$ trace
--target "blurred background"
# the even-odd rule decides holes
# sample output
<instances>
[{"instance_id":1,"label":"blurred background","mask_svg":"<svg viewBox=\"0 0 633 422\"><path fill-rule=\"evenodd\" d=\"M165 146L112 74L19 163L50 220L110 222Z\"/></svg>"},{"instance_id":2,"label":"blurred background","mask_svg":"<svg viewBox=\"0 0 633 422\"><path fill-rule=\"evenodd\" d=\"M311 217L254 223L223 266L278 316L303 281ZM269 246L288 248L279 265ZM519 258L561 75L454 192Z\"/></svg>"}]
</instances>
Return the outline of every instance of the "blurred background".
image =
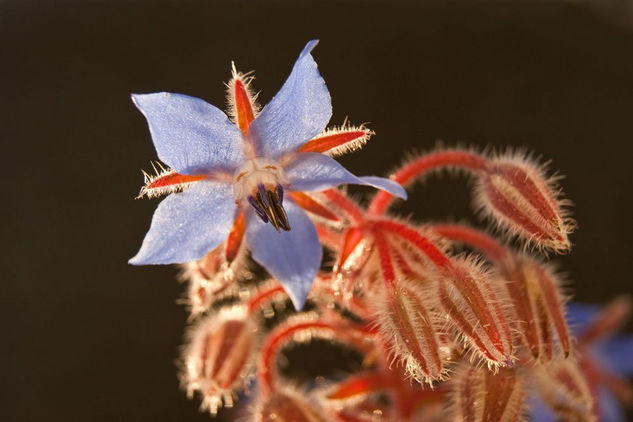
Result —
<instances>
[{"instance_id":1,"label":"blurred background","mask_svg":"<svg viewBox=\"0 0 633 422\"><path fill-rule=\"evenodd\" d=\"M316 37L322 40L314 54L334 100L333 124L367 122L377 134L364 149L341 160L354 173L385 175L409 153L431 149L440 141L447 145L529 147L567 178L561 183L580 227L572 236L575 247L569 255L554 258L573 283L569 285L577 301L599 303L631 290L632 188L633 94L633 7L629 1L420 1L163 1L68 1L0 0L0 136L4 152L3 167L8 178L3 191L3 279L0 291L1 348L0 411L1 421L146 421L209 420L179 389L176 364L187 313L176 301L185 288L177 283L175 267L130 267L126 263L140 245L158 200L134 200L143 181L141 172L156 157L144 119L128 99L131 92L171 91L200 97L221 107L232 59L241 71L256 70L255 86L264 105L280 87L305 41ZM416 190L401 211L418 219L464 221L487 227L472 214L468 185L463 177L431 178ZM315 356L305 364L326 366L336 362L337 356ZM224 411L217 420L233 420L236 414Z\"/></svg>"}]
</instances>

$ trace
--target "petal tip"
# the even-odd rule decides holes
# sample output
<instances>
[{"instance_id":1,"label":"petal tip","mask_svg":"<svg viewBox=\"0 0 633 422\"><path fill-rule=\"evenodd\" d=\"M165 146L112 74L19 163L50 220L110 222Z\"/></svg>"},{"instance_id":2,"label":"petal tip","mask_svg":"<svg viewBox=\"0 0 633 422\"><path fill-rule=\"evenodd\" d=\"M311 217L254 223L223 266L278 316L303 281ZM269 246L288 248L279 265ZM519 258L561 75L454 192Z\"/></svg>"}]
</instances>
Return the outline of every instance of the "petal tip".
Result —
<instances>
[{"instance_id":1,"label":"petal tip","mask_svg":"<svg viewBox=\"0 0 633 422\"><path fill-rule=\"evenodd\" d=\"M319 41L318 39L313 39L309 41L308 41L301 53L301 56L308 54L318 45Z\"/></svg>"}]
</instances>

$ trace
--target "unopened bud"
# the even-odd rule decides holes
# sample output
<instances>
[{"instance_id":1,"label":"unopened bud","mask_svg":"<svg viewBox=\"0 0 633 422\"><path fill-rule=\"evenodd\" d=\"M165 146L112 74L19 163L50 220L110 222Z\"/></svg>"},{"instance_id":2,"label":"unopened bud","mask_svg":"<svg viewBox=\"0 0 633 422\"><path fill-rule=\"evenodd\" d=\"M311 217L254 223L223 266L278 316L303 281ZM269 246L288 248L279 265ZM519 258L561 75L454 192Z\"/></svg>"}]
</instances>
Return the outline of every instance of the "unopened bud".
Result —
<instances>
[{"instance_id":1,"label":"unopened bud","mask_svg":"<svg viewBox=\"0 0 633 422\"><path fill-rule=\"evenodd\" d=\"M547 180L540 168L526 159L518 156L504 156L492 159L478 178L476 202L484 213L489 215L512 234L520 236L537 246L559 252L566 252L570 247L568 235L573 229L573 223L567 216L567 212L561 207L567 203L558 199L558 191L551 179Z\"/></svg>"},{"instance_id":2,"label":"unopened bud","mask_svg":"<svg viewBox=\"0 0 633 422\"><path fill-rule=\"evenodd\" d=\"M509 324L501 301L492 283L492 278L482 269L480 265L471 259L457 259L451 268L441 272L438 282L438 287L440 302L449 320L456 328L458 332L467 342L475 353L485 361L490 367L511 366L515 359L513 355L513 340Z\"/></svg>"},{"instance_id":3,"label":"unopened bud","mask_svg":"<svg viewBox=\"0 0 633 422\"><path fill-rule=\"evenodd\" d=\"M490 371L482 367L474 367L468 364L462 364L451 379L450 383L452 395L452 409L453 414L451 420L475 422L482 421L500 421L512 422L524 420L522 409L524 401L524 388L521 380L515 370L502 368L495 372Z\"/></svg>"},{"instance_id":4,"label":"unopened bud","mask_svg":"<svg viewBox=\"0 0 633 422\"><path fill-rule=\"evenodd\" d=\"M186 300L192 316L196 316L209 310L213 302L219 299L226 294L232 294L230 287L235 285L233 281L235 277L232 271L225 262L223 249L223 245L221 245L197 261L189 262L183 265L183 270L181 278L189 282Z\"/></svg>"},{"instance_id":5,"label":"unopened bud","mask_svg":"<svg viewBox=\"0 0 633 422\"><path fill-rule=\"evenodd\" d=\"M560 359L545 365L536 368L534 373L537 387L544 401L557 416L562 420L587 421L598 421L594 411L594 399L587 381L578 364L568 359Z\"/></svg>"},{"instance_id":6,"label":"unopened bud","mask_svg":"<svg viewBox=\"0 0 633 422\"><path fill-rule=\"evenodd\" d=\"M434 296L429 287L422 288L422 281L402 281L398 281L394 289L385 289L382 295L377 297L375 303L375 312L376 320L383 343L390 348L394 358L403 364L408 374L420 383L442 379L445 372L443 361L450 355L448 346L441 343L440 336L440 324L436 314L431 312L428 304L424 301Z\"/></svg>"},{"instance_id":7,"label":"unopened bud","mask_svg":"<svg viewBox=\"0 0 633 422\"><path fill-rule=\"evenodd\" d=\"M252 358L255 342L257 327L254 321L248 317L246 308L238 306L222 309L218 313L205 318L195 325L190 332L190 340L184 351L184 364L183 383L190 398L196 392L202 396L202 408L208 410L214 415L222 405L231 406L233 402L236 389L240 388L244 382L252 365Z\"/></svg>"},{"instance_id":8,"label":"unopened bud","mask_svg":"<svg viewBox=\"0 0 633 422\"><path fill-rule=\"evenodd\" d=\"M546 266L527 256L513 256L503 267L503 274L508 282L506 287L513 302L518 321L517 329L521 334L522 339L534 358L541 360L551 360L556 350L562 353L565 357L569 356L571 349L571 343L568 326L565 320L562 294L560 292L560 283L554 273ZM555 349L555 344L559 346Z\"/></svg>"}]
</instances>

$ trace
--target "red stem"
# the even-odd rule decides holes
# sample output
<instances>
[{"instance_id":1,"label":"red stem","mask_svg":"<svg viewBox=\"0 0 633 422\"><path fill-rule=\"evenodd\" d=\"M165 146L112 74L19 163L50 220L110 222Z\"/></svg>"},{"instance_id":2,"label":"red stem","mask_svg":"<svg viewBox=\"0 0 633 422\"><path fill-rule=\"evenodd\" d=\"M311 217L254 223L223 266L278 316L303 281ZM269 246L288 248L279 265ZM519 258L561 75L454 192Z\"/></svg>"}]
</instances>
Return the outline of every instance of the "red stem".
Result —
<instances>
[{"instance_id":1,"label":"red stem","mask_svg":"<svg viewBox=\"0 0 633 422\"><path fill-rule=\"evenodd\" d=\"M406 164L402 167L394 174L390 178L395 181L406 187L418 178L430 171L445 167L457 167L476 172L486 169L487 160L483 157L474 153L462 150L444 150L427 154L412 161ZM368 208L368 213L374 215L381 215L387 210L394 198L392 195L384 191L379 191L372 200Z\"/></svg>"},{"instance_id":2,"label":"red stem","mask_svg":"<svg viewBox=\"0 0 633 422\"><path fill-rule=\"evenodd\" d=\"M328 332L334 336L337 340L347 340L359 347L358 338L359 334L363 336L371 335L373 331L368 327L337 326L329 323L314 321L295 324L288 326L281 326L268 335L265 342L261 348L260 355L258 377L258 382L262 396L267 397L271 395L275 390L276 379L275 366L275 359L283 343L289 340L296 332L317 330L319 333Z\"/></svg>"},{"instance_id":3,"label":"red stem","mask_svg":"<svg viewBox=\"0 0 633 422\"><path fill-rule=\"evenodd\" d=\"M258 310L262 303L270 299L274 296L279 293L283 293L284 291L283 287L279 284L275 284L271 286L262 290L258 291L256 295L249 300L247 304L249 314L251 314Z\"/></svg>"},{"instance_id":4,"label":"red stem","mask_svg":"<svg viewBox=\"0 0 633 422\"><path fill-rule=\"evenodd\" d=\"M509 254L508 250L494 238L479 230L465 226L453 224L437 224L429 227L443 237L453 240L461 242L478 250L484 253L493 261L500 262L507 258Z\"/></svg>"},{"instance_id":5,"label":"red stem","mask_svg":"<svg viewBox=\"0 0 633 422\"><path fill-rule=\"evenodd\" d=\"M381 220L374 223L377 227L393 233L403 238L416 247L425 255L439 267L444 268L448 268L452 267L448 257L428 239L417 231L409 227L404 224L393 221L385 220Z\"/></svg>"},{"instance_id":6,"label":"red stem","mask_svg":"<svg viewBox=\"0 0 633 422\"><path fill-rule=\"evenodd\" d=\"M346 214L348 218L354 222L359 224L364 221L363 212L354 202L340 192L340 191L333 189L329 189L322 192L321 193L330 201L342 211Z\"/></svg>"},{"instance_id":7,"label":"red stem","mask_svg":"<svg viewBox=\"0 0 633 422\"><path fill-rule=\"evenodd\" d=\"M373 235L375 244L379 257L379 263L386 289L395 288L395 272L389 249L389 245L383 234L378 230L374 230Z\"/></svg>"}]
</instances>

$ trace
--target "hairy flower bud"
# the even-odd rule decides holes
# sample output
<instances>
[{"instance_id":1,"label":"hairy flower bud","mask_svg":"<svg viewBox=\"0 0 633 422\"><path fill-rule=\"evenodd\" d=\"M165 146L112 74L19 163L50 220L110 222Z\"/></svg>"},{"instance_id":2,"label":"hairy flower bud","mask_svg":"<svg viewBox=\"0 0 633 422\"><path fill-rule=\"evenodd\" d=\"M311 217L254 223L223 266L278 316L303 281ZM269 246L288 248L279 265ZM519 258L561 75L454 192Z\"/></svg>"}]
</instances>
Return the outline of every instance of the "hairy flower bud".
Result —
<instances>
[{"instance_id":1,"label":"hairy flower bud","mask_svg":"<svg viewBox=\"0 0 633 422\"><path fill-rule=\"evenodd\" d=\"M218 313L205 318L195 325L189 334L190 340L184 351L183 358L184 362L183 383L190 398L196 392L203 397L201 408L209 410L214 415L222 405L232 405L236 389L242 385L251 367L253 350L254 350L257 327L254 321L248 317L245 307L236 306L222 309Z\"/></svg>"},{"instance_id":2,"label":"hairy flower bud","mask_svg":"<svg viewBox=\"0 0 633 422\"><path fill-rule=\"evenodd\" d=\"M511 257L503 266L503 274L508 281L507 289L513 301L518 321L516 327L533 358L540 360L550 360L554 353L554 344L558 345L557 349L566 357L571 353L571 343L568 326L565 320L562 294L560 292L560 285L554 273L548 267L525 255Z\"/></svg>"},{"instance_id":3,"label":"hairy flower bud","mask_svg":"<svg viewBox=\"0 0 633 422\"><path fill-rule=\"evenodd\" d=\"M508 155L492 159L478 177L476 202L482 212L488 215L511 234L520 236L538 247L560 252L566 251L571 247L567 236L573 230L573 223L567 216L566 210L561 207L567 203L558 199L558 192L553 179L546 179L542 170L529 160L519 155L512 156Z\"/></svg>"},{"instance_id":4,"label":"hairy flower bud","mask_svg":"<svg viewBox=\"0 0 633 422\"><path fill-rule=\"evenodd\" d=\"M534 373L535 381L541 396L550 409L562 420L587 421L597 421L596 416L593 411L594 405L594 399L586 379L578 365L573 361L566 359L560 359L537 368Z\"/></svg>"},{"instance_id":5,"label":"hairy flower bud","mask_svg":"<svg viewBox=\"0 0 633 422\"><path fill-rule=\"evenodd\" d=\"M513 341L509 323L505 315L504 307L494 286L491 282L492 278L473 259L457 259L451 269L442 271L438 280L438 289L440 302L449 320L472 348L472 350L490 366L495 367L512 365L514 360L513 351Z\"/></svg>"},{"instance_id":6,"label":"hairy flower bud","mask_svg":"<svg viewBox=\"0 0 633 422\"><path fill-rule=\"evenodd\" d=\"M254 420L258 422L325 422L329 420L323 413L321 409L314 405L314 400L304 400L305 394L300 395L290 391L283 392L276 392L270 397L260 400L260 403L256 407Z\"/></svg>"},{"instance_id":7,"label":"hairy flower bud","mask_svg":"<svg viewBox=\"0 0 633 422\"><path fill-rule=\"evenodd\" d=\"M481 367L474 367L463 363L451 379L452 416L451 420L475 422L480 421L487 421L512 422L521 421L525 419L522 413L524 398L524 389L522 381L515 370L501 368L498 372L493 372Z\"/></svg>"},{"instance_id":8,"label":"hairy flower bud","mask_svg":"<svg viewBox=\"0 0 633 422\"><path fill-rule=\"evenodd\" d=\"M410 376L420 383L442 379L445 372L444 361L450 353L448 346L442 343L440 337L440 324L436 315L430 311L427 303L428 299L433 297L429 287L422 287L422 281L398 281L394 289L385 289L382 295L375 299L375 317L383 343L390 348L393 358L401 362Z\"/></svg>"}]
</instances>

